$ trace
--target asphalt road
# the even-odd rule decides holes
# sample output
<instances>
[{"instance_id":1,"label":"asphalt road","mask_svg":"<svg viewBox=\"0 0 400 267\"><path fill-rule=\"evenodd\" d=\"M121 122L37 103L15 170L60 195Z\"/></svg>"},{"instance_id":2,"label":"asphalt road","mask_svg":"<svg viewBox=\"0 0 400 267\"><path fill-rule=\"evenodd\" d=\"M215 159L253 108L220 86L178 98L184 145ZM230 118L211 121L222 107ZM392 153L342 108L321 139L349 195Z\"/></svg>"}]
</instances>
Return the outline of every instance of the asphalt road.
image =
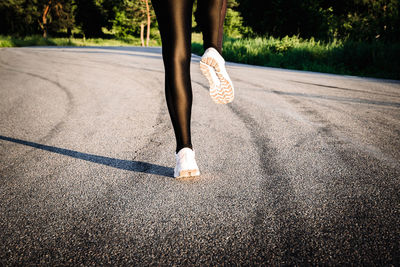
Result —
<instances>
[{"instance_id":1,"label":"asphalt road","mask_svg":"<svg viewBox=\"0 0 400 267\"><path fill-rule=\"evenodd\" d=\"M34 48L0 48L0 265L164 265L277 264L282 265L309 264L400 265L400 82L276 69L229 63L227 67L235 86L236 100L228 105L215 105L208 94L208 84L198 68L199 58L194 56L191 70L194 99L192 118L192 134L201 176L195 179L173 179L175 141L164 98L164 71L159 48L123 48L119 47L89 48L38 47Z\"/></svg>"}]
</instances>

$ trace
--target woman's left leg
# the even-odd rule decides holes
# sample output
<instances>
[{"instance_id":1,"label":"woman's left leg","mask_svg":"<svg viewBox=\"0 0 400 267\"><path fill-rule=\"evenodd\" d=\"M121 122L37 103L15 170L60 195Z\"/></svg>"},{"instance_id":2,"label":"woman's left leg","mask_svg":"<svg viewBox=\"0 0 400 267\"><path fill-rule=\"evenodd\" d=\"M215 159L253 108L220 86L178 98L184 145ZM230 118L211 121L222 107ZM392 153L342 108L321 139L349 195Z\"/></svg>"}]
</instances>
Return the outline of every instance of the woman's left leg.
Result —
<instances>
[{"instance_id":1,"label":"woman's left leg","mask_svg":"<svg viewBox=\"0 0 400 267\"><path fill-rule=\"evenodd\" d=\"M192 103L192 93L190 71L191 49L191 28L193 0L153 0L152 2L154 7L162 40L162 52L165 70L165 92L167 104L174 130L176 139L176 152L185 147L192 148L190 128L191 111Z\"/></svg>"},{"instance_id":2,"label":"woman's left leg","mask_svg":"<svg viewBox=\"0 0 400 267\"><path fill-rule=\"evenodd\" d=\"M190 71L191 49L191 28L193 0L154 0L152 1L156 14L162 40L162 51L165 70L165 91L168 109L174 129L176 140L176 166L174 170L174 177L181 177L196 176L200 174L199 169L195 160L195 154L192 148L190 128L191 111L192 103L192 93Z\"/></svg>"}]
</instances>

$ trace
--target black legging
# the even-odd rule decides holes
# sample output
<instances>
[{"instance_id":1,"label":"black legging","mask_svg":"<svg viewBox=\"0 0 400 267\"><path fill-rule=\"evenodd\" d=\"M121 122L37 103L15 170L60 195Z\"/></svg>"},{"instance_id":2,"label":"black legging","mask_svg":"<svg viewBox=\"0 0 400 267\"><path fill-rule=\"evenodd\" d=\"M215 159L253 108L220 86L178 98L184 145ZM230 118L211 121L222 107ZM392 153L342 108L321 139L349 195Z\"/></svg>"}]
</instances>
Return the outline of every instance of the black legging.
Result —
<instances>
[{"instance_id":1,"label":"black legging","mask_svg":"<svg viewBox=\"0 0 400 267\"><path fill-rule=\"evenodd\" d=\"M190 129L190 124L192 101L192 93L190 73L192 15L193 0L152 0L158 23L162 41L162 50L165 72L165 90L167 105L175 133L177 146L176 152L185 147L192 148ZM226 12L226 0L198 0L197 4L196 19L203 34L204 49L213 47L221 53L222 46L223 24Z\"/></svg>"}]
</instances>

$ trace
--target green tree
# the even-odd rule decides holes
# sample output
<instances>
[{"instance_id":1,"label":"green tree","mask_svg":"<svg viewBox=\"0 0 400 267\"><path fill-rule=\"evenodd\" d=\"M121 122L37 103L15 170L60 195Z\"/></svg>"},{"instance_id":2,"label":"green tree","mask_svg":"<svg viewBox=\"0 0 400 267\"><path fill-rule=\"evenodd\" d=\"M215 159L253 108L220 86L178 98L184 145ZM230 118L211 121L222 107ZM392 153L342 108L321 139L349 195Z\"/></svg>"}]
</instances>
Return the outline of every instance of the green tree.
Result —
<instances>
[{"instance_id":1,"label":"green tree","mask_svg":"<svg viewBox=\"0 0 400 267\"><path fill-rule=\"evenodd\" d=\"M70 32L73 26L74 22L74 18L72 12L72 6L71 1L65 0L39 0L37 4L42 10L40 19L38 17L38 23L43 32L43 37L47 39L48 32L49 30L55 32L59 31L61 29L66 29Z\"/></svg>"},{"instance_id":2,"label":"green tree","mask_svg":"<svg viewBox=\"0 0 400 267\"><path fill-rule=\"evenodd\" d=\"M145 46L144 37L145 26L147 26L146 37L146 47L149 43L150 37L151 24L155 15L154 10L150 1L148 0L124 0L123 4L120 9L116 11L116 16L114 21L114 25L113 29L119 37L126 37L130 35L140 35L142 42L142 46Z\"/></svg>"},{"instance_id":3,"label":"green tree","mask_svg":"<svg viewBox=\"0 0 400 267\"><path fill-rule=\"evenodd\" d=\"M351 1L337 0L326 0L323 4L332 8L335 21L335 34L342 39L348 39L362 41L370 41L374 40L391 41L391 42L400 40L400 22L399 11L400 7L399 0L355 0Z\"/></svg>"},{"instance_id":4,"label":"green tree","mask_svg":"<svg viewBox=\"0 0 400 267\"><path fill-rule=\"evenodd\" d=\"M124 4L124 0L96 0L96 6L100 9L102 17L103 17L104 26L109 30L111 30L113 26L117 11L122 9Z\"/></svg>"},{"instance_id":5,"label":"green tree","mask_svg":"<svg viewBox=\"0 0 400 267\"><path fill-rule=\"evenodd\" d=\"M227 4L227 8L226 15L224 23L224 34L231 37L240 37L244 35L248 35L251 34L250 28L243 26L243 18L238 10L238 8L239 4L237 0L228 0Z\"/></svg>"},{"instance_id":6,"label":"green tree","mask_svg":"<svg viewBox=\"0 0 400 267\"><path fill-rule=\"evenodd\" d=\"M32 10L29 10L28 14L26 9L27 1L23 0L2 0L0 3L0 33L8 35L17 35L21 36L35 32L35 26L33 26L38 13L36 9L31 5ZM36 14L33 17L32 14Z\"/></svg>"},{"instance_id":7,"label":"green tree","mask_svg":"<svg viewBox=\"0 0 400 267\"><path fill-rule=\"evenodd\" d=\"M338 38L347 40L368 41L376 40L389 41L400 41L400 35L399 0L305 0L301 1L295 0L239 0L239 5L238 10L243 17L244 25L251 27L257 35L271 35L277 37L282 37L288 35L296 35L307 38L314 37L321 39L325 39Z\"/></svg>"},{"instance_id":8,"label":"green tree","mask_svg":"<svg viewBox=\"0 0 400 267\"><path fill-rule=\"evenodd\" d=\"M31 34L35 34L41 32L46 38L48 31L55 32L62 30L60 29L73 28L74 20L72 12L72 2L67 0L4 0L0 2L0 33L5 34L23 36Z\"/></svg>"}]
</instances>

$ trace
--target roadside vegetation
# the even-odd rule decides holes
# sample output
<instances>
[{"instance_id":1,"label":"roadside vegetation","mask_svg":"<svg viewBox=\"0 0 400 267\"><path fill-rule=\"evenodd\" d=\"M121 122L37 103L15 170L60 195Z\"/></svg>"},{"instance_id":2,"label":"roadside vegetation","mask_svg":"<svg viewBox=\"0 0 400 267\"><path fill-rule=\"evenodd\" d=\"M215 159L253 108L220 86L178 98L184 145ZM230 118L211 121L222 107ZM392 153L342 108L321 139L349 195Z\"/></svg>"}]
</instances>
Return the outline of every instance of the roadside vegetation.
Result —
<instances>
[{"instance_id":1,"label":"roadside vegetation","mask_svg":"<svg viewBox=\"0 0 400 267\"><path fill-rule=\"evenodd\" d=\"M351 75L396 79L400 79L400 0L303 0L270 0L262 1L240 0L228 0L228 6L224 28L223 56L229 61L265 66ZM45 46L161 46L156 18L150 0L0 0L0 47ZM203 51L200 29L193 14L192 52L200 55Z\"/></svg>"},{"instance_id":2,"label":"roadside vegetation","mask_svg":"<svg viewBox=\"0 0 400 267\"><path fill-rule=\"evenodd\" d=\"M296 36L291 37L275 38L237 38L225 37L223 45L223 57L228 61L263 66L311 71L348 75L365 76L392 79L400 79L400 44L384 44L380 42L373 42L367 43L352 41L344 41L336 40L329 42L317 41L313 38L309 39L303 39ZM201 41L192 42L192 51L200 56L204 52Z\"/></svg>"},{"instance_id":3,"label":"roadside vegetation","mask_svg":"<svg viewBox=\"0 0 400 267\"><path fill-rule=\"evenodd\" d=\"M4 36L0 35L0 47L13 47L36 46L141 46L141 39L137 37L132 36L124 38L113 38L109 39L105 38L81 38L53 37L49 37L45 38L39 35L35 35L22 37ZM150 46L160 46L161 44L160 39L151 39L149 45Z\"/></svg>"}]
</instances>

